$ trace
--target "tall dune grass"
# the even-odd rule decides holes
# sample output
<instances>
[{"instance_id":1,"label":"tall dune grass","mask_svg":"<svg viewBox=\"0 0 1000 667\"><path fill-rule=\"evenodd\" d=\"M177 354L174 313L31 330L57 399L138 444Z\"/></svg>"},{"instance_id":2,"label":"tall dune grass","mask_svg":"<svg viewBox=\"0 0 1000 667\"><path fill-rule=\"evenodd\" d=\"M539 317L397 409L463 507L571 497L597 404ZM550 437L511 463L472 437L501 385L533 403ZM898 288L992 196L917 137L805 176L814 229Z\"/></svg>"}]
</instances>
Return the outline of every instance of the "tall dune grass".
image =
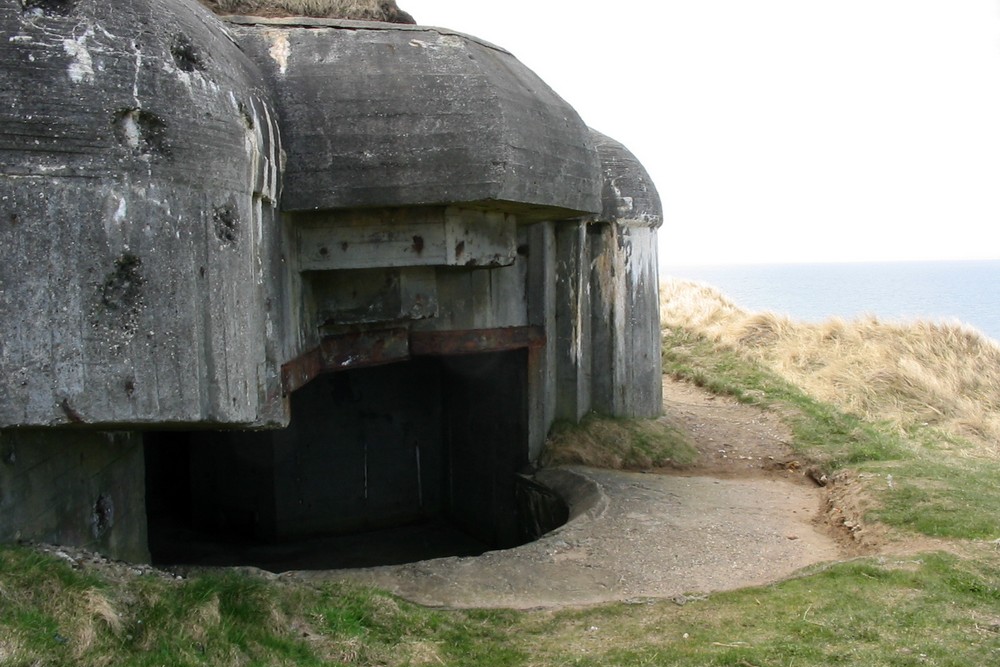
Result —
<instances>
[{"instance_id":1,"label":"tall dune grass","mask_svg":"<svg viewBox=\"0 0 1000 667\"><path fill-rule=\"evenodd\" d=\"M778 313L749 313L708 285L672 279L661 284L661 323L664 328L685 328L763 364L818 398L871 421L889 421L903 431L914 431L916 427L932 426L941 433L961 439L968 455L1000 458L1000 345L966 324L917 321L906 323L884 321L872 316L852 321L832 319L820 324L800 323Z\"/></svg>"}]
</instances>

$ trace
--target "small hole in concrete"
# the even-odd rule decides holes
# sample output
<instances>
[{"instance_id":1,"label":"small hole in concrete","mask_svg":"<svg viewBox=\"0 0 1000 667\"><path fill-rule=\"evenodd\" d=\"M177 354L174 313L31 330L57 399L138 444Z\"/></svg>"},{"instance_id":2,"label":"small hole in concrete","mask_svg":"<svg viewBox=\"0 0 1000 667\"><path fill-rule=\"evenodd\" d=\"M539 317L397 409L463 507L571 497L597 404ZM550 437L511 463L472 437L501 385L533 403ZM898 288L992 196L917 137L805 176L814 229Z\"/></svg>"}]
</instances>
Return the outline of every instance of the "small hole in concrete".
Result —
<instances>
[{"instance_id":1,"label":"small hole in concrete","mask_svg":"<svg viewBox=\"0 0 1000 667\"><path fill-rule=\"evenodd\" d=\"M216 207L213 212L213 219L216 235L219 240L231 245L237 244L238 240L239 217L235 206L231 204L227 204Z\"/></svg>"},{"instance_id":2,"label":"small hole in concrete","mask_svg":"<svg viewBox=\"0 0 1000 667\"><path fill-rule=\"evenodd\" d=\"M114 525L115 509L113 501L110 495L105 494L101 494L98 498L93 508L91 519L91 527L94 538L98 539L105 535Z\"/></svg>"},{"instance_id":3,"label":"small hole in concrete","mask_svg":"<svg viewBox=\"0 0 1000 667\"><path fill-rule=\"evenodd\" d=\"M0 442L0 459L5 464L9 466L14 466L17 460L15 447L13 442L4 440Z\"/></svg>"},{"instance_id":4,"label":"small hole in concrete","mask_svg":"<svg viewBox=\"0 0 1000 667\"><path fill-rule=\"evenodd\" d=\"M255 127L255 123L250 108L241 101L238 104L238 109L242 120L247 130L253 130Z\"/></svg>"},{"instance_id":5,"label":"small hole in concrete","mask_svg":"<svg viewBox=\"0 0 1000 667\"><path fill-rule=\"evenodd\" d=\"M179 34L174 37L171 46L171 54L177 67L182 70L187 72L202 71L206 68L200 53L188 37L183 34Z\"/></svg>"},{"instance_id":6,"label":"small hole in concrete","mask_svg":"<svg viewBox=\"0 0 1000 667\"><path fill-rule=\"evenodd\" d=\"M47 15L64 16L68 16L75 8L80 0L21 0L22 8L25 13L42 13Z\"/></svg>"},{"instance_id":7,"label":"small hole in concrete","mask_svg":"<svg viewBox=\"0 0 1000 667\"><path fill-rule=\"evenodd\" d=\"M170 150L166 140L166 123L153 113L137 108L127 108L115 113L114 124L115 135L120 144L127 147L136 154L155 154L168 155Z\"/></svg>"},{"instance_id":8,"label":"small hole in concrete","mask_svg":"<svg viewBox=\"0 0 1000 667\"><path fill-rule=\"evenodd\" d=\"M122 255L115 261L114 268L106 277L100 288L101 303L109 310L116 311L128 310L135 307L141 299L141 290L144 280L140 272L141 266L141 260L137 256L127 253Z\"/></svg>"}]
</instances>

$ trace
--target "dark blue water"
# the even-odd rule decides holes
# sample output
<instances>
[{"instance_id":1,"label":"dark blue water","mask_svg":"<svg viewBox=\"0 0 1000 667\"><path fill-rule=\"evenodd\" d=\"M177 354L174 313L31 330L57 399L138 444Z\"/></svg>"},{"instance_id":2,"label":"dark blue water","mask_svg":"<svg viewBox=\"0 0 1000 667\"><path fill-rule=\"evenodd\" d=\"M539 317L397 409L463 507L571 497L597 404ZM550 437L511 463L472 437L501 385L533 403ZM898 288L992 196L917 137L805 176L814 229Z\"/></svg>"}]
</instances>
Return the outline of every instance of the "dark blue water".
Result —
<instances>
[{"instance_id":1,"label":"dark blue water","mask_svg":"<svg viewBox=\"0 0 1000 667\"><path fill-rule=\"evenodd\" d=\"M1000 260L988 261L861 263L704 266L700 267L662 267L660 276L696 280L713 285L734 302L751 311L768 310L786 314L804 321L819 322L835 315L849 320L869 313L890 321L911 321L917 319L951 322L957 320L972 326L994 339L1000 340Z\"/></svg>"}]
</instances>

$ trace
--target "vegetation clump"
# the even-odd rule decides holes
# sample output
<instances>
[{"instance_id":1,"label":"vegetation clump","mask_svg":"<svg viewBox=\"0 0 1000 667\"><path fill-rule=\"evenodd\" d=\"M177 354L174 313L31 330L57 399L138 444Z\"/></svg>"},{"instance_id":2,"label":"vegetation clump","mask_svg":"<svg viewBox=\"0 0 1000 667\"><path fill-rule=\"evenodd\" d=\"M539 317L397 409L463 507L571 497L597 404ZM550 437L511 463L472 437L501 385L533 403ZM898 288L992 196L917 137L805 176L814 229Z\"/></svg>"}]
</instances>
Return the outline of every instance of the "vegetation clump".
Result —
<instances>
[{"instance_id":1,"label":"vegetation clump","mask_svg":"<svg viewBox=\"0 0 1000 667\"><path fill-rule=\"evenodd\" d=\"M245 15L267 17L287 17L302 16L306 17L377 21L410 24L414 24L415 20L409 14L398 7L395 0L198 0L204 5L216 13L227 15Z\"/></svg>"},{"instance_id":2,"label":"vegetation clump","mask_svg":"<svg viewBox=\"0 0 1000 667\"><path fill-rule=\"evenodd\" d=\"M681 468L694 462L698 454L683 433L663 420L646 420L603 417L595 414L589 414L579 424L559 423L553 429L540 461L543 466L566 464L577 464L610 469L644 470L656 468Z\"/></svg>"}]
</instances>

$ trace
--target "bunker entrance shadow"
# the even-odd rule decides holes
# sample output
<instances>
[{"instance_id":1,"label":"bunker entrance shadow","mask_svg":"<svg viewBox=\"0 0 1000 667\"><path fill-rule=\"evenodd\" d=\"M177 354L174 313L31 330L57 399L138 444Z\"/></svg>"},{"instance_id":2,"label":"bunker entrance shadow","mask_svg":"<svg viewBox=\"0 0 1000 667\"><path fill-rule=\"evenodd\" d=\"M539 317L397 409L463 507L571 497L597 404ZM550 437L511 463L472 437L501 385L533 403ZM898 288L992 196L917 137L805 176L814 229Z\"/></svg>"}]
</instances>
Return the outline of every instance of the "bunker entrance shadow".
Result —
<instances>
[{"instance_id":1,"label":"bunker entrance shadow","mask_svg":"<svg viewBox=\"0 0 1000 667\"><path fill-rule=\"evenodd\" d=\"M291 395L291 425L282 430L251 432L229 431L157 432L146 435L147 514L151 555L156 564L251 565L277 572L293 569L328 569L405 563L445 556L471 556L524 543L566 521L565 504L554 494L522 474L528 461L527 350L517 350L441 357L420 357L404 362L322 375Z\"/></svg>"}]
</instances>

